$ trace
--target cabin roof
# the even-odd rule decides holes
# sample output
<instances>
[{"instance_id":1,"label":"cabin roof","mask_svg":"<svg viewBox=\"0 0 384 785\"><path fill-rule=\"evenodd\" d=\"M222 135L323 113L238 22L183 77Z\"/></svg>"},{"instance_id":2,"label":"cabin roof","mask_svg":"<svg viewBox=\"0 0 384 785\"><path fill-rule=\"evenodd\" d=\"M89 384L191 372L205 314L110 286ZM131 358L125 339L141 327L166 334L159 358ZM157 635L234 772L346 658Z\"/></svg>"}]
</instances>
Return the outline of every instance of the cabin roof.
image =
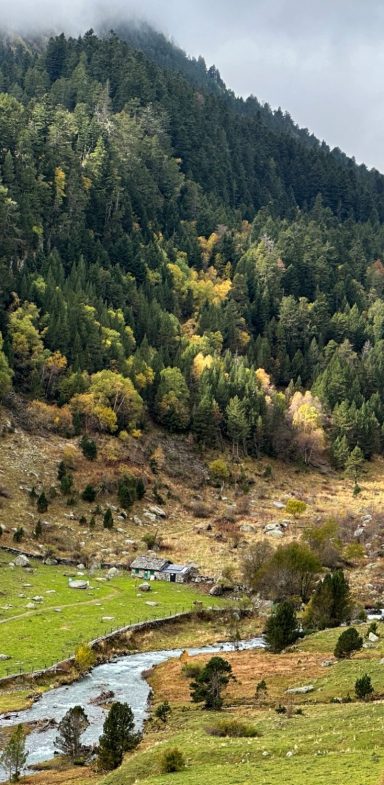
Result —
<instances>
[{"instance_id":1,"label":"cabin roof","mask_svg":"<svg viewBox=\"0 0 384 785\"><path fill-rule=\"evenodd\" d=\"M161 571L170 564L169 560L163 559L148 555L149 556L140 556L135 559L131 564L131 569L139 569L157 571Z\"/></svg>"}]
</instances>

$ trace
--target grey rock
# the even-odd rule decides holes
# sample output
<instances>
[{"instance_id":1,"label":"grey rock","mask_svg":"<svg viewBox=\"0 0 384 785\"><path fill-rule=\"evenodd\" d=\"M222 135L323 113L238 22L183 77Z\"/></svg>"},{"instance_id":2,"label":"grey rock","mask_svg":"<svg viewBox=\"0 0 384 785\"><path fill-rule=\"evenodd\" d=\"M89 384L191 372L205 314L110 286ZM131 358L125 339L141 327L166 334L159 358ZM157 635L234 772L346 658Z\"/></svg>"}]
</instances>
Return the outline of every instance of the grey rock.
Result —
<instances>
[{"instance_id":1,"label":"grey rock","mask_svg":"<svg viewBox=\"0 0 384 785\"><path fill-rule=\"evenodd\" d=\"M14 562L15 566L24 568L30 566L30 560L25 555L21 554L14 560Z\"/></svg>"},{"instance_id":2,"label":"grey rock","mask_svg":"<svg viewBox=\"0 0 384 785\"><path fill-rule=\"evenodd\" d=\"M167 516L166 512L159 506L155 505L151 505L148 509L149 512L159 518L166 518Z\"/></svg>"},{"instance_id":3,"label":"grey rock","mask_svg":"<svg viewBox=\"0 0 384 785\"><path fill-rule=\"evenodd\" d=\"M113 567L108 570L107 575L109 578L113 578L118 576L119 574L119 570L115 567Z\"/></svg>"},{"instance_id":4,"label":"grey rock","mask_svg":"<svg viewBox=\"0 0 384 785\"><path fill-rule=\"evenodd\" d=\"M84 564L82 563L81 563L77 565L77 569L80 571L84 571L86 569Z\"/></svg>"},{"instance_id":5,"label":"grey rock","mask_svg":"<svg viewBox=\"0 0 384 785\"><path fill-rule=\"evenodd\" d=\"M212 596L222 596L223 592L223 588L221 584L215 584L211 589L209 593Z\"/></svg>"},{"instance_id":6,"label":"grey rock","mask_svg":"<svg viewBox=\"0 0 384 785\"><path fill-rule=\"evenodd\" d=\"M136 515L134 515L133 518L133 522L137 525L142 525L142 520Z\"/></svg>"},{"instance_id":7,"label":"grey rock","mask_svg":"<svg viewBox=\"0 0 384 785\"><path fill-rule=\"evenodd\" d=\"M44 563L48 566L56 566L58 563L59 562L55 559L50 557L48 557L45 561Z\"/></svg>"},{"instance_id":8,"label":"grey rock","mask_svg":"<svg viewBox=\"0 0 384 785\"><path fill-rule=\"evenodd\" d=\"M368 636L368 640L373 643L377 642L379 640L379 636L375 634L372 632L370 632Z\"/></svg>"},{"instance_id":9,"label":"grey rock","mask_svg":"<svg viewBox=\"0 0 384 785\"><path fill-rule=\"evenodd\" d=\"M139 584L138 590L139 588L139 591L146 593L151 591L151 587L149 583L144 583L140 585Z\"/></svg>"},{"instance_id":10,"label":"grey rock","mask_svg":"<svg viewBox=\"0 0 384 785\"><path fill-rule=\"evenodd\" d=\"M315 689L313 685L305 685L301 687L299 687L291 688L287 690L286 691L287 694L306 694L311 692Z\"/></svg>"},{"instance_id":11,"label":"grey rock","mask_svg":"<svg viewBox=\"0 0 384 785\"><path fill-rule=\"evenodd\" d=\"M279 501L275 501L274 503L273 501L273 506L277 509L283 509L285 508L285 504L283 502Z\"/></svg>"},{"instance_id":12,"label":"grey rock","mask_svg":"<svg viewBox=\"0 0 384 785\"><path fill-rule=\"evenodd\" d=\"M78 580L69 580L68 584L69 588L83 590L88 589L89 586L88 581Z\"/></svg>"},{"instance_id":13,"label":"grey rock","mask_svg":"<svg viewBox=\"0 0 384 785\"><path fill-rule=\"evenodd\" d=\"M0 661L5 661L11 659L10 655L4 654L0 654Z\"/></svg>"},{"instance_id":14,"label":"grey rock","mask_svg":"<svg viewBox=\"0 0 384 785\"><path fill-rule=\"evenodd\" d=\"M240 531L244 533L251 533L256 531L256 527L254 525L250 524L242 524L240 527Z\"/></svg>"}]
</instances>

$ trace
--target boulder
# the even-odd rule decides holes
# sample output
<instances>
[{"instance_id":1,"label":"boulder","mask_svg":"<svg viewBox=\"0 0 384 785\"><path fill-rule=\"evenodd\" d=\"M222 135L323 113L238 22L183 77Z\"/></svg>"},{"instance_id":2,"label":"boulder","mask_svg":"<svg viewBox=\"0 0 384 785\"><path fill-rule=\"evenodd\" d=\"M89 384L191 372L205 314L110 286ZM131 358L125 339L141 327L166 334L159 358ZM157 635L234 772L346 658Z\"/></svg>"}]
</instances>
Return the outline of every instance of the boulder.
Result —
<instances>
[{"instance_id":1,"label":"boulder","mask_svg":"<svg viewBox=\"0 0 384 785\"><path fill-rule=\"evenodd\" d=\"M152 522L156 522L157 518L158 517L154 514L148 511L145 511L144 513L144 517L148 520Z\"/></svg>"},{"instance_id":2,"label":"boulder","mask_svg":"<svg viewBox=\"0 0 384 785\"><path fill-rule=\"evenodd\" d=\"M315 689L313 685L306 685L299 687L291 688L287 690L286 691L287 694L306 694L311 692Z\"/></svg>"},{"instance_id":3,"label":"boulder","mask_svg":"<svg viewBox=\"0 0 384 785\"><path fill-rule=\"evenodd\" d=\"M372 632L370 632L368 636L368 640L373 643L377 642L379 640L379 636Z\"/></svg>"},{"instance_id":4,"label":"boulder","mask_svg":"<svg viewBox=\"0 0 384 785\"><path fill-rule=\"evenodd\" d=\"M4 654L0 654L0 661L5 661L11 659L10 655Z\"/></svg>"},{"instance_id":5,"label":"boulder","mask_svg":"<svg viewBox=\"0 0 384 785\"><path fill-rule=\"evenodd\" d=\"M167 516L166 512L159 506L155 505L151 505L148 509L149 512L159 518L166 518Z\"/></svg>"},{"instance_id":6,"label":"boulder","mask_svg":"<svg viewBox=\"0 0 384 785\"><path fill-rule=\"evenodd\" d=\"M274 503L273 501L273 506L277 509L283 509L285 508L285 504L283 502L279 501L275 501Z\"/></svg>"},{"instance_id":7,"label":"boulder","mask_svg":"<svg viewBox=\"0 0 384 785\"><path fill-rule=\"evenodd\" d=\"M86 569L84 564L82 563L81 563L77 565L77 570L82 571L84 571Z\"/></svg>"},{"instance_id":8,"label":"boulder","mask_svg":"<svg viewBox=\"0 0 384 785\"><path fill-rule=\"evenodd\" d=\"M133 516L133 521L135 525L142 525L142 520L136 515Z\"/></svg>"},{"instance_id":9,"label":"boulder","mask_svg":"<svg viewBox=\"0 0 384 785\"><path fill-rule=\"evenodd\" d=\"M27 609L30 610L34 609L36 608L36 604L32 602L29 602L26 606Z\"/></svg>"},{"instance_id":10,"label":"boulder","mask_svg":"<svg viewBox=\"0 0 384 785\"><path fill-rule=\"evenodd\" d=\"M269 530L268 535L277 538L282 538L283 536L283 532L279 529L274 529L270 531Z\"/></svg>"},{"instance_id":11,"label":"boulder","mask_svg":"<svg viewBox=\"0 0 384 785\"><path fill-rule=\"evenodd\" d=\"M119 574L119 570L115 567L113 567L109 569L107 573L108 578L113 578L118 576Z\"/></svg>"},{"instance_id":12,"label":"boulder","mask_svg":"<svg viewBox=\"0 0 384 785\"><path fill-rule=\"evenodd\" d=\"M69 580L68 584L69 588L74 589L83 590L88 589L89 586L88 581L78 580Z\"/></svg>"},{"instance_id":13,"label":"boulder","mask_svg":"<svg viewBox=\"0 0 384 785\"><path fill-rule=\"evenodd\" d=\"M215 584L211 589L209 593L212 596L222 596L223 592L223 588L221 584Z\"/></svg>"},{"instance_id":14,"label":"boulder","mask_svg":"<svg viewBox=\"0 0 384 785\"><path fill-rule=\"evenodd\" d=\"M140 584L138 588L139 590L140 591L145 593L151 591L151 587L149 583L142 583L144 584Z\"/></svg>"},{"instance_id":15,"label":"boulder","mask_svg":"<svg viewBox=\"0 0 384 785\"><path fill-rule=\"evenodd\" d=\"M240 531L244 533L251 533L256 531L256 527L254 525L250 524L242 524L240 527Z\"/></svg>"},{"instance_id":16,"label":"boulder","mask_svg":"<svg viewBox=\"0 0 384 785\"><path fill-rule=\"evenodd\" d=\"M113 616L103 616L101 620L103 622L107 622L115 620Z\"/></svg>"},{"instance_id":17,"label":"boulder","mask_svg":"<svg viewBox=\"0 0 384 785\"><path fill-rule=\"evenodd\" d=\"M59 563L58 562L56 559L49 557L44 561L45 565L50 566L55 566Z\"/></svg>"},{"instance_id":18,"label":"boulder","mask_svg":"<svg viewBox=\"0 0 384 785\"><path fill-rule=\"evenodd\" d=\"M145 603L146 605L151 607L155 607L159 605L159 603L154 601L146 601Z\"/></svg>"},{"instance_id":19,"label":"boulder","mask_svg":"<svg viewBox=\"0 0 384 785\"><path fill-rule=\"evenodd\" d=\"M354 532L353 536L356 538L357 538L361 537L364 533L364 527L358 527Z\"/></svg>"},{"instance_id":20,"label":"boulder","mask_svg":"<svg viewBox=\"0 0 384 785\"><path fill-rule=\"evenodd\" d=\"M40 603L44 601L42 600L45 599L41 596L34 596L33 598L32 596L32 601L36 603Z\"/></svg>"},{"instance_id":21,"label":"boulder","mask_svg":"<svg viewBox=\"0 0 384 785\"><path fill-rule=\"evenodd\" d=\"M14 561L14 565L18 567L22 567L24 568L30 566L30 560L24 554L20 554Z\"/></svg>"}]
</instances>

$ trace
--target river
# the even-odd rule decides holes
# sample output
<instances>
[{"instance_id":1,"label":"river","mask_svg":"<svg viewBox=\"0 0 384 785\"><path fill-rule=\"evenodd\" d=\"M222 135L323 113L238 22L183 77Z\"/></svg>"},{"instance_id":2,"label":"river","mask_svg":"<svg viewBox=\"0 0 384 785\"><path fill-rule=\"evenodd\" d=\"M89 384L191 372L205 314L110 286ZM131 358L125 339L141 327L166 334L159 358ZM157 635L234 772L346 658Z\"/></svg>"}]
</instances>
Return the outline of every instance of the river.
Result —
<instances>
[{"instance_id":1,"label":"river","mask_svg":"<svg viewBox=\"0 0 384 785\"><path fill-rule=\"evenodd\" d=\"M29 709L9 715L9 719L0 716L0 727L46 720L55 720L58 724L69 708L80 704L84 709L90 722L90 726L82 737L83 743L91 745L96 743L100 737L105 716L105 710L92 702L104 691L113 691L115 700L128 703L133 711L137 729L141 729L148 712L149 685L143 676L144 672L171 658L180 656L184 650L180 649L144 652L123 656L96 667L85 677L73 684L48 691ZM27 738L28 766L52 759L55 751L55 740L58 728L54 727L41 732L33 731ZM191 656L207 653L220 653L234 650L233 643L222 643L204 647L186 649ZM240 642L239 649L265 648L263 638L258 637L247 641ZM0 768L0 782L6 779Z\"/></svg>"}]
</instances>

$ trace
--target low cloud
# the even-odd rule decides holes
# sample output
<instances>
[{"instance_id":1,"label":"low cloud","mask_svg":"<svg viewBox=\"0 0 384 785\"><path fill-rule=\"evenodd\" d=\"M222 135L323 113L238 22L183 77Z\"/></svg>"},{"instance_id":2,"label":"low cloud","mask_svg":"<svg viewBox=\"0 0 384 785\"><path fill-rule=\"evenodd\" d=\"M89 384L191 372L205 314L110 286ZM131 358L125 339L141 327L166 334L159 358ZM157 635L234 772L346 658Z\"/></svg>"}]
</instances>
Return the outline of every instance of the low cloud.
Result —
<instances>
[{"instance_id":1,"label":"low cloud","mask_svg":"<svg viewBox=\"0 0 384 785\"><path fill-rule=\"evenodd\" d=\"M209 64L215 63L229 86L241 95L253 94L275 107L279 106L288 111L299 124L308 128L333 146L339 146L360 161L384 170L384 152L382 142L382 130L384 126L384 107L382 78L384 61L384 5L381 0L324 0L317 4L302 0L218 0L150 0L135 1L131 0L58 0L54 3L44 0L0 0L0 27L23 32L62 31L77 35L92 27L96 29L106 21L112 26L117 21L134 19L147 21L173 38L191 54L204 56Z\"/></svg>"}]
</instances>

